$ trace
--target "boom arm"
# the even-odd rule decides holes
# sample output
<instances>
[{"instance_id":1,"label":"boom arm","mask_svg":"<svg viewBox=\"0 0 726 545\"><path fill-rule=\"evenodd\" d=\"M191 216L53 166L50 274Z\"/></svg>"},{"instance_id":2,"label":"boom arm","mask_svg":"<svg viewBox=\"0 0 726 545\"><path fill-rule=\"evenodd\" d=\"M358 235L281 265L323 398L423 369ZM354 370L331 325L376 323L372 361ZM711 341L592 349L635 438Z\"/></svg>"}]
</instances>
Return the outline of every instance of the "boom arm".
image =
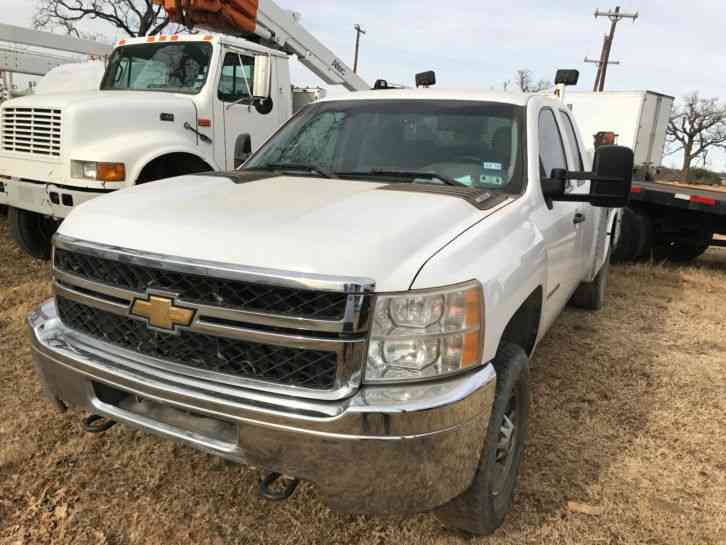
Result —
<instances>
[{"instance_id":1,"label":"boom arm","mask_svg":"<svg viewBox=\"0 0 726 545\"><path fill-rule=\"evenodd\" d=\"M300 24L298 15L290 11L282 9L272 0L153 0L156 4L163 5L172 20L188 27L198 26L216 32L249 38L254 37L266 45L297 56L299 61L328 84L340 84L350 91L367 90L370 86Z\"/></svg>"}]
</instances>

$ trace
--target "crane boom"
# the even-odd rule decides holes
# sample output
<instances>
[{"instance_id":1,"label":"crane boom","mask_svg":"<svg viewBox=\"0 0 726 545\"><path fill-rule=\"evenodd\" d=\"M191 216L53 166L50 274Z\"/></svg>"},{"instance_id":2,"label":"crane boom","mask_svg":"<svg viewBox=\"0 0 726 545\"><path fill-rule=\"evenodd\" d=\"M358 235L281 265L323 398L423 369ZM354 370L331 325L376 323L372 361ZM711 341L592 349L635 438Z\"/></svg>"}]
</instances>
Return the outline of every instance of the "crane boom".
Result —
<instances>
[{"instance_id":1,"label":"crane boom","mask_svg":"<svg viewBox=\"0 0 726 545\"><path fill-rule=\"evenodd\" d=\"M328 48L303 27L299 22L299 15L291 11L282 9L272 0L153 0L157 5L162 5L173 21L191 28L197 26L216 32L248 38L254 38L265 45L294 55L308 68L326 83L342 85L350 91L368 90L370 86Z\"/></svg>"}]
</instances>

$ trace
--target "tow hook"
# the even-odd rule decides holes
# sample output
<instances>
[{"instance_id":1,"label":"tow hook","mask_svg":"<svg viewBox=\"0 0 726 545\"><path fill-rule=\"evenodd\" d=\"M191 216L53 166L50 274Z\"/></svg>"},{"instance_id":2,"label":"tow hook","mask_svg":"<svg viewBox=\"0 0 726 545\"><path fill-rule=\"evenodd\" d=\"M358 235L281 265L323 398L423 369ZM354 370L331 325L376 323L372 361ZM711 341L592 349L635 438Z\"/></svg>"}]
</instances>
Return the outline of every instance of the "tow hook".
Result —
<instances>
[{"instance_id":1,"label":"tow hook","mask_svg":"<svg viewBox=\"0 0 726 545\"><path fill-rule=\"evenodd\" d=\"M294 493L299 484L299 479L283 475L279 473L273 472L266 475L259 483L259 492L261 497L267 500L277 502L286 500ZM277 486L273 487L277 482Z\"/></svg>"},{"instance_id":2,"label":"tow hook","mask_svg":"<svg viewBox=\"0 0 726 545\"><path fill-rule=\"evenodd\" d=\"M108 430L116 424L117 422L100 415L94 414L83 419L82 424L84 431L95 434L99 434Z\"/></svg>"}]
</instances>

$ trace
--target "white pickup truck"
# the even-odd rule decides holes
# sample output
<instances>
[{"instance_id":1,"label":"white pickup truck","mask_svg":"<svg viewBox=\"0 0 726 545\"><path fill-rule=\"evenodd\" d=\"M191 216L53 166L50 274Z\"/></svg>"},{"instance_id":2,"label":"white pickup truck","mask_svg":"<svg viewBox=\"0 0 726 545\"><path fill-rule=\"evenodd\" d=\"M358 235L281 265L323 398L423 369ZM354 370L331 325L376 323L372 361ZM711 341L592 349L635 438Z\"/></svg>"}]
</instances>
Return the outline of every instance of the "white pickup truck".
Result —
<instances>
[{"instance_id":1,"label":"white pickup truck","mask_svg":"<svg viewBox=\"0 0 726 545\"><path fill-rule=\"evenodd\" d=\"M475 533L494 532L510 508L527 435L528 407L528 362L537 344L569 301L594 310L603 304L617 207L625 206L630 191L633 151L615 145L598 148L592 165L572 116L559 100L548 96L420 89L371 91L309 105L296 115L238 171L183 176L103 196L74 209L54 238L53 279L55 294L29 317L34 364L47 393L59 408L78 406L92 413L83 421L87 432L102 432L118 421L269 472L259 485L265 498L287 498L301 478L315 482L326 503L339 510L362 513L434 511L446 525Z\"/></svg>"}]
</instances>

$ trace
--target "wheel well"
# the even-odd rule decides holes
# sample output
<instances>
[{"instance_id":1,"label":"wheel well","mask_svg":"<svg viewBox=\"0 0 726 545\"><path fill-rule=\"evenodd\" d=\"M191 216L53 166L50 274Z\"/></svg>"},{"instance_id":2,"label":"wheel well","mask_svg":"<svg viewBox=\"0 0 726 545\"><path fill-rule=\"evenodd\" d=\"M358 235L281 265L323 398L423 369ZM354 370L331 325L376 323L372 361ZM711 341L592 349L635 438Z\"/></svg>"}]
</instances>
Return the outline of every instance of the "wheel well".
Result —
<instances>
[{"instance_id":1,"label":"wheel well","mask_svg":"<svg viewBox=\"0 0 726 545\"><path fill-rule=\"evenodd\" d=\"M543 290L541 286L536 289L530 295L518 309L507 325L502 335L502 341L520 346L530 356L536 343L540 323L543 297L542 298Z\"/></svg>"},{"instance_id":2,"label":"wheel well","mask_svg":"<svg viewBox=\"0 0 726 545\"><path fill-rule=\"evenodd\" d=\"M214 170L209 164L197 156L189 153L178 152L164 155L151 161L143 168L136 181L137 185L152 181L188 174L211 171Z\"/></svg>"}]
</instances>

